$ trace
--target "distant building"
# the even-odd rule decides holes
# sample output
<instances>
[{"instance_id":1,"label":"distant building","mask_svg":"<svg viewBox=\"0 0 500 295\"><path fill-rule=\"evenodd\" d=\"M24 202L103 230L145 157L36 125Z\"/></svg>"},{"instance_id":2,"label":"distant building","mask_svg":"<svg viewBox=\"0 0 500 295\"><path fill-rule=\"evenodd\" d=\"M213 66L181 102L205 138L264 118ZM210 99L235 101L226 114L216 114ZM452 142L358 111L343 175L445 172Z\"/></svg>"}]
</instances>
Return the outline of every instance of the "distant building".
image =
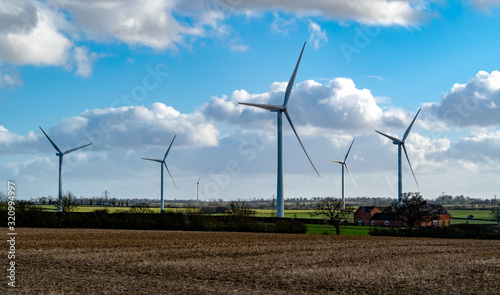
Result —
<instances>
[{"instance_id":1,"label":"distant building","mask_svg":"<svg viewBox=\"0 0 500 295\"><path fill-rule=\"evenodd\" d=\"M405 222L397 219L395 213L390 212L388 207L366 206L360 206L354 214L354 220L355 224L359 225L378 226L397 227L401 227L406 226ZM433 204L427 204L434 212L438 214L438 219L427 222L423 222L419 225L422 227L450 227L450 222L451 216L447 210L441 205Z\"/></svg>"},{"instance_id":2,"label":"distant building","mask_svg":"<svg viewBox=\"0 0 500 295\"><path fill-rule=\"evenodd\" d=\"M355 224L362 226L363 225L370 225L370 222L374 214L382 212L380 208L376 206L361 206L355 211L354 216L354 220Z\"/></svg>"}]
</instances>

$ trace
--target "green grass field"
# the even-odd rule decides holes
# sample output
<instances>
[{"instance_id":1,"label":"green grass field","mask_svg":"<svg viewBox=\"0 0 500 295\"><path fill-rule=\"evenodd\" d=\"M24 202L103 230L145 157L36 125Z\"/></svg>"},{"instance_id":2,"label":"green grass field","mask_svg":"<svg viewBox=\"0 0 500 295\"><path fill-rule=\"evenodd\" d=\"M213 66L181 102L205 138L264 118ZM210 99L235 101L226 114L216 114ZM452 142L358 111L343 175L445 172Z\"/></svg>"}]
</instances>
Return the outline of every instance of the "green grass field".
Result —
<instances>
[{"instance_id":1,"label":"green grass field","mask_svg":"<svg viewBox=\"0 0 500 295\"><path fill-rule=\"evenodd\" d=\"M476 219L492 219L491 214L490 216L491 211L489 210L476 210L471 209L467 210L449 210L447 211L451 214L452 218L467 218L468 215L473 215L475 220Z\"/></svg>"}]
</instances>

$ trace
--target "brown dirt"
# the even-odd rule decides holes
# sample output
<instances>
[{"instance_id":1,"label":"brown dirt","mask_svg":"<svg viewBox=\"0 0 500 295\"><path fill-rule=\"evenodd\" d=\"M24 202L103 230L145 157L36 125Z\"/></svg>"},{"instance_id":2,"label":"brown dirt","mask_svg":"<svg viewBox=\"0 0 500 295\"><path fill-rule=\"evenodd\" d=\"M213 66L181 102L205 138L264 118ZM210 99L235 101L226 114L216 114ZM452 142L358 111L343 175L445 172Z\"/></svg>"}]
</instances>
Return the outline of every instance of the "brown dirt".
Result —
<instances>
[{"instance_id":1,"label":"brown dirt","mask_svg":"<svg viewBox=\"0 0 500 295\"><path fill-rule=\"evenodd\" d=\"M24 294L266 294L457 294L500 294L500 241L435 239L307 235L199 232L71 229L18 229L16 256L16 288L7 288L5 274L0 289L0 293L15 291ZM6 251L2 252L3 266L8 265Z\"/></svg>"}]
</instances>

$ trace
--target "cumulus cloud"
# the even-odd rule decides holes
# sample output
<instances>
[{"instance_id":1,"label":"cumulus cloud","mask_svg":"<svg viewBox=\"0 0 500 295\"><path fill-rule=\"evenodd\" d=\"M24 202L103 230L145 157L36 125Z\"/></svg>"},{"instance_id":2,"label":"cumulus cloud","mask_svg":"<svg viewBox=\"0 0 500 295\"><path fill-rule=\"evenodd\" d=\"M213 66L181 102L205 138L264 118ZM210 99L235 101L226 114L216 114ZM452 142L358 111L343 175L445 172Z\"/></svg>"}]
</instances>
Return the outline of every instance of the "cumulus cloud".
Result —
<instances>
[{"instance_id":1,"label":"cumulus cloud","mask_svg":"<svg viewBox=\"0 0 500 295\"><path fill-rule=\"evenodd\" d=\"M112 0L104 2L96 0L76 1L66 1L58 1L62 8L70 13L74 18L75 25L85 34L86 39L105 41L115 39L133 45L143 45L157 49L175 48L177 43L181 43L185 35L199 35L203 32L198 28L181 23L172 15L177 1L157 1L153 0L143 1L138 1L134 0L124 1Z\"/></svg>"},{"instance_id":2,"label":"cumulus cloud","mask_svg":"<svg viewBox=\"0 0 500 295\"><path fill-rule=\"evenodd\" d=\"M428 103L424 104L424 108L425 112L432 114L448 124L459 127L474 126L499 126L500 88L500 71L493 71L490 73L483 71L479 71L474 78L464 84L455 84L441 99L440 103Z\"/></svg>"},{"instance_id":3,"label":"cumulus cloud","mask_svg":"<svg viewBox=\"0 0 500 295\"><path fill-rule=\"evenodd\" d=\"M94 148L103 150L110 149L134 149L134 147L141 147L155 145L163 145L177 133L177 144L193 146L217 146L219 138L219 130L212 124L207 122L203 115L197 112L190 114L183 114L173 108L162 103L154 103L150 107L138 106L88 110L75 117L63 119L53 130L56 134L64 135L71 132L94 143Z\"/></svg>"},{"instance_id":4,"label":"cumulus cloud","mask_svg":"<svg viewBox=\"0 0 500 295\"><path fill-rule=\"evenodd\" d=\"M372 131L376 128L383 128L391 130L405 128L413 118L414 114L399 109L391 108L384 109L377 104L378 98L372 95L371 91L367 89L358 89L353 81L347 78L337 78L324 85L312 80L308 80L298 84L292 94L288 106L290 114L296 126L306 128L309 135L321 134L328 130L332 131L362 133L367 130ZM275 117L265 110L241 105L237 102L244 102L278 104L282 105L287 82L274 82L267 93L251 94L244 90L234 91L230 97L214 97L199 110L207 117L222 123L229 123L237 125L250 127L269 128L275 124Z\"/></svg>"},{"instance_id":5,"label":"cumulus cloud","mask_svg":"<svg viewBox=\"0 0 500 295\"><path fill-rule=\"evenodd\" d=\"M4 153L16 153L33 152L36 148L38 140L34 132L30 132L26 135L18 135L9 131L9 130L2 125L0 125L0 150Z\"/></svg>"},{"instance_id":6,"label":"cumulus cloud","mask_svg":"<svg viewBox=\"0 0 500 295\"><path fill-rule=\"evenodd\" d=\"M427 1L402 0L398 1L386 0L365 0L353 2L349 0L303 2L303 1L264 0L250 1L206 1L146 0L109 1L89 0L78 1L64 0L54 1L4 0L0 9L0 60L14 65L59 66L68 69L76 68L76 74L83 77L91 77L93 64L99 56L81 44L87 41L110 42L119 42L134 46L146 46L156 50L175 49L181 46L190 47L193 41L202 37L211 37L227 39L227 47L236 51L246 51L250 48L240 40L237 32L223 22L233 15L251 15L270 12L275 13L275 21L272 26L272 31L284 33L294 24L294 16L321 16L332 19L343 20L351 20L366 24L407 26L416 24L424 18L427 10ZM326 32L315 22L310 21L308 25L311 33L312 45L317 48L327 40ZM278 13L292 15L288 21L280 17ZM4 85L8 83L10 76L2 79Z\"/></svg>"},{"instance_id":7,"label":"cumulus cloud","mask_svg":"<svg viewBox=\"0 0 500 295\"><path fill-rule=\"evenodd\" d=\"M37 65L55 65L60 66L65 64L68 58L68 53L73 44L67 37L60 33L57 27L58 19L63 17L60 13L51 10L39 2L33 1L8 1L2 4L2 8L0 11L0 19L4 22L10 23L0 29L0 58L10 63L18 65L24 65L28 64Z\"/></svg>"},{"instance_id":8,"label":"cumulus cloud","mask_svg":"<svg viewBox=\"0 0 500 295\"><path fill-rule=\"evenodd\" d=\"M363 0L357 1L345 0L329 1L327 0L307 2L299 0L257 0L253 1L237 1L236 5L230 7L235 10L261 10L266 11L279 9L279 10L299 15L320 15L329 18L333 18L345 20L353 20L364 24L387 25L396 25L407 26L417 24L425 18L428 0L403 0L399 1L383 0Z\"/></svg>"}]
</instances>

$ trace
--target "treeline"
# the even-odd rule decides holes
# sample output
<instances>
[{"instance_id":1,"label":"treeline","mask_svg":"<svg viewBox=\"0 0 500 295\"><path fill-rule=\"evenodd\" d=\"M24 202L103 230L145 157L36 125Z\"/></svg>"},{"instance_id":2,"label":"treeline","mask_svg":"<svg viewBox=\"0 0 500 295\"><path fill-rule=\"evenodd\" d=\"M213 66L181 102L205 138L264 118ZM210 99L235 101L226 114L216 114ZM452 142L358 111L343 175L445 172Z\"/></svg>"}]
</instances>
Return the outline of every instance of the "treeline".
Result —
<instances>
[{"instance_id":1,"label":"treeline","mask_svg":"<svg viewBox=\"0 0 500 295\"><path fill-rule=\"evenodd\" d=\"M20 203L15 206L15 221L17 227L63 228L87 228L120 229L159 230L211 231L265 232L272 233L305 233L308 229L303 223L297 220L272 218L231 216L227 215L219 216L197 213L132 213L128 212L109 214L107 210L99 210L87 213L73 212L56 213L44 211L34 205L27 203ZM0 219L7 220L8 210L3 205L0 209Z\"/></svg>"},{"instance_id":2,"label":"treeline","mask_svg":"<svg viewBox=\"0 0 500 295\"><path fill-rule=\"evenodd\" d=\"M455 208L466 208L470 207L481 208L486 208L500 205L500 201L495 198L487 199L474 198L469 196L459 195L455 196L447 195L442 195L432 199L427 199L429 203L453 206ZM128 207L139 204L146 204L152 207L159 207L159 199L134 198L132 199L120 198L114 198L94 197L90 198L82 197L77 198L78 205L85 206ZM205 201L198 201L190 199L175 199L173 200L165 200L165 207L170 208L183 208L193 206L225 207L231 201L225 201L221 199ZM389 206L397 198L381 197L368 197L364 197L346 198L346 202L352 206ZM323 200L323 197L301 197L297 198L287 198L284 205L286 210L298 209L305 210L314 209L318 201ZM276 209L276 202L275 198L248 198L246 199L241 199L250 205L252 209ZM37 205L56 205L59 200L55 197L49 196L45 197L31 198L30 202ZM6 193L0 192L0 203L7 198Z\"/></svg>"}]
</instances>

